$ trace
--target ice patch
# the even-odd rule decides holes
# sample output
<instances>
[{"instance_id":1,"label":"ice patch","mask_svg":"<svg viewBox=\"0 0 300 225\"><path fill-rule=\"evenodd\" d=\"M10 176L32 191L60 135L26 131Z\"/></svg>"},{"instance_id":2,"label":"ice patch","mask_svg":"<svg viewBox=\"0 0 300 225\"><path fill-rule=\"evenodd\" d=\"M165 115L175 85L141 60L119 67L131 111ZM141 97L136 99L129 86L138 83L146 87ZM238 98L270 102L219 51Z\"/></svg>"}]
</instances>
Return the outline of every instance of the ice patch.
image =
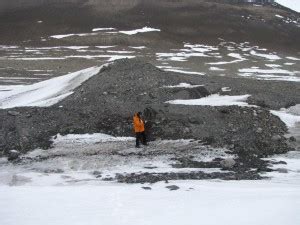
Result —
<instances>
[{"instance_id":1,"label":"ice patch","mask_svg":"<svg viewBox=\"0 0 300 225\"><path fill-rule=\"evenodd\" d=\"M249 103L244 102L251 96L249 95L232 96L215 94L202 98L198 99L182 100L172 100L165 103L167 103L172 104L189 105L193 105L212 106L228 106L232 105L243 106L251 106L247 104Z\"/></svg>"},{"instance_id":2,"label":"ice patch","mask_svg":"<svg viewBox=\"0 0 300 225\"><path fill-rule=\"evenodd\" d=\"M0 92L0 108L4 109L6 108L10 108L26 106L32 106L45 107L50 106L57 103L66 97L72 94L74 89L93 76L99 73L99 72L102 67L92 67L87 69L86 69L63 76L58 77L30 85L25 86L21 86L10 91Z\"/></svg>"}]
</instances>

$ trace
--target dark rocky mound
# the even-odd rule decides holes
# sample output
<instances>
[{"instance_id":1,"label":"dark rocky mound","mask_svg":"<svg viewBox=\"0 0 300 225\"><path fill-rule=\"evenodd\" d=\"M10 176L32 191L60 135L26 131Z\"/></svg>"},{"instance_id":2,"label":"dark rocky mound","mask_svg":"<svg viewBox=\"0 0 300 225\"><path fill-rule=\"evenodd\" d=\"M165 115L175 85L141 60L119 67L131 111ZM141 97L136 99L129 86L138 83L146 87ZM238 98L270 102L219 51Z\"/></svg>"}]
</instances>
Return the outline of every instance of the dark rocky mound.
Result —
<instances>
[{"instance_id":1,"label":"dark rocky mound","mask_svg":"<svg viewBox=\"0 0 300 225\"><path fill-rule=\"evenodd\" d=\"M273 82L271 90L266 89L272 82L267 81L259 81L240 78L211 77L180 74L165 72L148 63L136 60L120 60L102 69L102 71L78 87L73 94L54 106L46 108L30 107L0 110L0 132L1 154L13 149L23 152L39 147L48 149L51 145L51 137L59 133L63 134L76 133L88 133L101 132L113 135L126 136L132 136L132 114L137 111L143 111L146 118L149 137L153 139L159 138L164 139L197 139L200 143L216 146L227 147L242 156L253 155L263 156L275 153L282 153L289 150L288 140L283 136L288 130L279 118L270 114L268 110L283 107L287 104L300 104L300 96L294 96L299 90L299 85L289 82ZM194 99L203 97L216 92L223 94L231 95L244 94L252 94L249 100L252 104L264 102L260 107L240 107L236 106L222 107L171 105L164 102L175 99ZM182 82L193 84L204 85L196 88L164 88L169 85L176 85ZM226 85L233 90L225 93L220 90Z\"/></svg>"}]
</instances>

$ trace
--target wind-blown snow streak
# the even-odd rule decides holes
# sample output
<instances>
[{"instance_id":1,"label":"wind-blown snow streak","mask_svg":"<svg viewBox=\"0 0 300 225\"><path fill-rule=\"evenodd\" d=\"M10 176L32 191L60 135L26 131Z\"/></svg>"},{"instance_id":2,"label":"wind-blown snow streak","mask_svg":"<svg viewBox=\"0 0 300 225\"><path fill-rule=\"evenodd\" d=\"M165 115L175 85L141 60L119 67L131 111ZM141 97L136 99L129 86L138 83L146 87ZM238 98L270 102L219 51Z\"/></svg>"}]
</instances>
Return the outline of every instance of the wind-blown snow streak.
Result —
<instances>
[{"instance_id":1,"label":"wind-blown snow streak","mask_svg":"<svg viewBox=\"0 0 300 225\"><path fill-rule=\"evenodd\" d=\"M57 103L68 96L72 94L74 89L93 76L99 73L99 72L102 67L93 67L86 69L63 76L58 77L37 83L30 85L25 86L21 86L18 88L14 87L11 91L0 92L0 109L27 106L32 106L45 107L53 105Z\"/></svg>"},{"instance_id":2,"label":"wind-blown snow streak","mask_svg":"<svg viewBox=\"0 0 300 225\"><path fill-rule=\"evenodd\" d=\"M249 103L244 102L250 97L250 95L230 96L227 95L221 96L219 94L215 94L202 98L198 99L180 100L174 100L166 102L167 103L173 104L188 105L193 105L212 106L227 106L231 105L246 106L251 106L247 104Z\"/></svg>"}]
</instances>

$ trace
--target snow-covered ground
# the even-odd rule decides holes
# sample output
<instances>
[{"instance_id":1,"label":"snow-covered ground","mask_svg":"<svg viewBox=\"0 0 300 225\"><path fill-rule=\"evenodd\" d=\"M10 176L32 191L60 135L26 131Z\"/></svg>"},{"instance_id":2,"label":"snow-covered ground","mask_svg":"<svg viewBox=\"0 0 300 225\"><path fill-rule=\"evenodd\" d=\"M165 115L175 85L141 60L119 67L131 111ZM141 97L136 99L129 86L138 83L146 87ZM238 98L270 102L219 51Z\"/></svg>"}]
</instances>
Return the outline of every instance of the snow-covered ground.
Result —
<instances>
[{"instance_id":1,"label":"snow-covered ground","mask_svg":"<svg viewBox=\"0 0 300 225\"><path fill-rule=\"evenodd\" d=\"M255 181L229 182L208 181L184 182L159 183L151 186L152 190L144 190L140 187L150 185L123 185L112 183L99 186L40 187L0 187L0 216L2 225L33 225L38 224L51 225L55 224L72 225L81 225L85 224L94 225L98 224L113 225L130 225L134 224L149 225L183 224L188 225L196 224L217 225L223 224L242 225L264 225L268 224L277 225L296 225L300 220L299 210L300 206L300 197L299 186L294 186ZM176 191L169 191L165 186L177 184L181 188Z\"/></svg>"},{"instance_id":2,"label":"snow-covered ground","mask_svg":"<svg viewBox=\"0 0 300 225\"><path fill-rule=\"evenodd\" d=\"M0 211L1 225L19 225L62 224L66 225L99 224L111 225L152 224L190 224L201 223L209 225L229 224L236 225L263 225L267 224L278 225L296 225L300 219L300 152L296 151L281 155L273 156L267 159L275 162L284 161L288 164L276 164L271 167L277 171L260 174L270 179L254 181L224 181L220 180L202 181L179 181L160 182L153 184L121 184L114 181L104 181L100 178L111 178L117 173L162 172L180 172L204 170L206 173L220 171L216 168L203 169L195 168L172 168L171 163L176 151L176 156L193 155L196 160L209 161L216 157L229 157L225 149L213 149L198 145L200 149L192 149L193 140L157 141L145 148L139 149L134 148L134 138L127 137L117 138L102 134L87 134L85 135L54 136L54 148L49 150L36 150L25 155L22 164L11 164L4 158L0 158ZM299 115L299 105L282 111L280 117L284 122L287 115ZM299 126L298 120L293 123L289 120L290 127ZM180 189L174 191L169 190L173 184ZM167 153L164 155L156 154L157 151ZM178 85L190 87L187 83Z\"/></svg>"}]
</instances>

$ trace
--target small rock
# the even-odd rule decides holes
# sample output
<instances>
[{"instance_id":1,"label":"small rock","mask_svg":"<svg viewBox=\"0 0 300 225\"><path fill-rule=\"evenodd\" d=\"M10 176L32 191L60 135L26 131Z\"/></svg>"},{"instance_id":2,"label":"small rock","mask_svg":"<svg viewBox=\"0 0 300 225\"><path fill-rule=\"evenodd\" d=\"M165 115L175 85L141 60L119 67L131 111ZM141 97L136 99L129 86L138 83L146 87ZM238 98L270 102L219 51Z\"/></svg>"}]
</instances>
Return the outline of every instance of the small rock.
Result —
<instances>
[{"instance_id":1,"label":"small rock","mask_svg":"<svg viewBox=\"0 0 300 225\"><path fill-rule=\"evenodd\" d=\"M225 114L229 114L231 112L229 110L224 108L225 109L221 109L220 112L221 113Z\"/></svg>"},{"instance_id":2,"label":"small rock","mask_svg":"<svg viewBox=\"0 0 300 225\"><path fill-rule=\"evenodd\" d=\"M262 133L263 131L263 129L259 127L258 129L257 127L256 133Z\"/></svg>"},{"instance_id":3,"label":"small rock","mask_svg":"<svg viewBox=\"0 0 300 225\"><path fill-rule=\"evenodd\" d=\"M276 171L280 173L288 173L288 170L284 168L278 168Z\"/></svg>"},{"instance_id":4,"label":"small rock","mask_svg":"<svg viewBox=\"0 0 300 225\"><path fill-rule=\"evenodd\" d=\"M222 160L220 163L223 168L232 168L236 163L234 159L232 158L229 158Z\"/></svg>"},{"instance_id":5,"label":"small rock","mask_svg":"<svg viewBox=\"0 0 300 225\"><path fill-rule=\"evenodd\" d=\"M20 113L16 111L11 110L7 112L9 113L8 114L12 116L16 116L20 115Z\"/></svg>"},{"instance_id":6,"label":"small rock","mask_svg":"<svg viewBox=\"0 0 300 225\"><path fill-rule=\"evenodd\" d=\"M8 153L8 160L11 161L18 159L20 155L20 152L16 150L10 150Z\"/></svg>"},{"instance_id":7,"label":"small rock","mask_svg":"<svg viewBox=\"0 0 300 225\"><path fill-rule=\"evenodd\" d=\"M102 174L102 172L98 171L93 171L92 175L97 176Z\"/></svg>"},{"instance_id":8,"label":"small rock","mask_svg":"<svg viewBox=\"0 0 300 225\"><path fill-rule=\"evenodd\" d=\"M190 133L190 129L187 127L185 127L183 131L185 133Z\"/></svg>"},{"instance_id":9,"label":"small rock","mask_svg":"<svg viewBox=\"0 0 300 225\"><path fill-rule=\"evenodd\" d=\"M293 136L292 135L289 139L289 141L294 142L296 142L296 138Z\"/></svg>"},{"instance_id":10,"label":"small rock","mask_svg":"<svg viewBox=\"0 0 300 225\"><path fill-rule=\"evenodd\" d=\"M178 186L174 185L169 185L171 186L166 186L166 188L167 188L171 191L177 190L180 188Z\"/></svg>"},{"instance_id":11,"label":"small rock","mask_svg":"<svg viewBox=\"0 0 300 225\"><path fill-rule=\"evenodd\" d=\"M277 141L281 140L281 136L279 135L273 135L271 139L273 141Z\"/></svg>"},{"instance_id":12,"label":"small rock","mask_svg":"<svg viewBox=\"0 0 300 225\"><path fill-rule=\"evenodd\" d=\"M145 190L152 190L152 188L150 187L141 187Z\"/></svg>"}]
</instances>

